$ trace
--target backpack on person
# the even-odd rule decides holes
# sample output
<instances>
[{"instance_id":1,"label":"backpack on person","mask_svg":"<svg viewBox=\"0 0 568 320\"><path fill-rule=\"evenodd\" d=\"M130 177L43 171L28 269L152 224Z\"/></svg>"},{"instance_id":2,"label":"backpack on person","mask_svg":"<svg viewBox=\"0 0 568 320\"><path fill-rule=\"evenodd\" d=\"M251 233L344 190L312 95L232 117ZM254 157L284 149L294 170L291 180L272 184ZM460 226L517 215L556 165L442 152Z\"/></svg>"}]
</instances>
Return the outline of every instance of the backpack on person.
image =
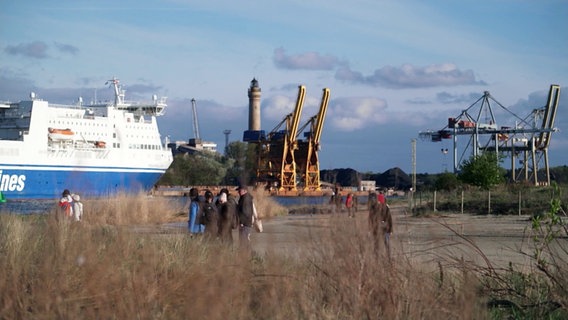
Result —
<instances>
[{"instance_id":1,"label":"backpack on person","mask_svg":"<svg viewBox=\"0 0 568 320\"><path fill-rule=\"evenodd\" d=\"M200 207L198 212L199 222L200 224L205 225L206 225L215 220L216 219L212 216L218 213L213 203L206 202L204 203L200 203Z\"/></svg>"},{"instance_id":2,"label":"backpack on person","mask_svg":"<svg viewBox=\"0 0 568 320\"><path fill-rule=\"evenodd\" d=\"M231 229L237 229L239 225L239 220L237 210L237 206L238 206L237 202L234 197L229 197L227 201L228 211L232 216L230 217L231 221Z\"/></svg>"}]
</instances>

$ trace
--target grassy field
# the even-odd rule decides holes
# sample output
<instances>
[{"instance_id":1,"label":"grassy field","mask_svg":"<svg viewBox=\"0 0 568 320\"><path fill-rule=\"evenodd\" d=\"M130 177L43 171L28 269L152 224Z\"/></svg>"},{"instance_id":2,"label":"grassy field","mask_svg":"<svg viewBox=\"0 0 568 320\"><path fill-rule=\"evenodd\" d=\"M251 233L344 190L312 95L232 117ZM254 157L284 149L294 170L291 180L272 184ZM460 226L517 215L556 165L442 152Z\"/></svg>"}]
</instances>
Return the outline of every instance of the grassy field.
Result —
<instances>
[{"instance_id":1,"label":"grassy field","mask_svg":"<svg viewBox=\"0 0 568 320\"><path fill-rule=\"evenodd\" d=\"M312 238L307 255L289 255L268 251L259 254L238 250L219 243L191 237L184 232L162 233L136 232L135 226L158 225L168 222L187 220L185 207L172 207L166 198L150 198L140 195L85 202L85 219L79 223L68 221L55 210L45 215L24 216L9 214L0 214L0 319L102 318L107 319L384 319L496 319L509 317L524 319L565 319L568 315L566 268L565 251L555 249L554 242L544 243L550 237L549 229L541 229L543 233L540 259L547 265L527 272L513 268L497 273L490 269L461 264L442 266L434 272L422 268L411 259L398 258L395 263L386 257L384 250L377 252L369 241L366 228L347 228L335 223L321 236ZM265 219L282 214L286 210L257 194L257 204ZM551 225L556 240L565 236L565 226Z\"/></svg>"}]
</instances>

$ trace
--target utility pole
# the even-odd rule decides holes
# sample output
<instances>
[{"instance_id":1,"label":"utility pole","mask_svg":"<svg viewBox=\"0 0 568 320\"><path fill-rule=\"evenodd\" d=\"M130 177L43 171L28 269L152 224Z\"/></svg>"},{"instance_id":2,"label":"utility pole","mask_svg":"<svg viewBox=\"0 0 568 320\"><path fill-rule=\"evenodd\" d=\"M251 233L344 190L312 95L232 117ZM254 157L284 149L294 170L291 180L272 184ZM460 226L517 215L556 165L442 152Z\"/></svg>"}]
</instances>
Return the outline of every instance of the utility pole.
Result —
<instances>
[{"instance_id":1,"label":"utility pole","mask_svg":"<svg viewBox=\"0 0 568 320\"><path fill-rule=\"evenodd\" d=\"M225 147L224 152L226 156L227 153L227 149L229 142L229 136L231 132L231 130L227 129L226 128L223 132L223 133L225 136Z\"/></svg>"},{"instance_id":2,"label":"utility pole","mask_svg":"<svg viewBox=\"0 0 568 320\"><path fill-rule=\"evenodd\" d=\"M412 212L414 209L414 194L416 190L416 139L412 139L411 141L412 149L412 187L410 196L411 198L410 204Z\"/></svg>"}]
</instances>

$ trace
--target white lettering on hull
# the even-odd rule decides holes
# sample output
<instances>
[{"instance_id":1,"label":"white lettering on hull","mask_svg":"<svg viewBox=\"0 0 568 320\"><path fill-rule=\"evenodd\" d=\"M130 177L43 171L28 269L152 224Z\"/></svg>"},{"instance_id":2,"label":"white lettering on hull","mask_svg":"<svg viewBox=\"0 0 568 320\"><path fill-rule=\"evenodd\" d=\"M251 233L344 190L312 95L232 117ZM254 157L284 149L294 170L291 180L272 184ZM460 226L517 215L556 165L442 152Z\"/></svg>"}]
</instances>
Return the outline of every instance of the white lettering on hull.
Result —
<instances>
[{"instance_id":1,"label":"white lettering on hull","mask_svg":"<svg viewBox=\"0 0 568 320\"><path fill-rule=\"evenodd\" d=\"M0 191L23 191L25 187L25 183L26 177L25 175L16 175L4 174L2 170L0 170Z\"/></svg>"}]
</instances>

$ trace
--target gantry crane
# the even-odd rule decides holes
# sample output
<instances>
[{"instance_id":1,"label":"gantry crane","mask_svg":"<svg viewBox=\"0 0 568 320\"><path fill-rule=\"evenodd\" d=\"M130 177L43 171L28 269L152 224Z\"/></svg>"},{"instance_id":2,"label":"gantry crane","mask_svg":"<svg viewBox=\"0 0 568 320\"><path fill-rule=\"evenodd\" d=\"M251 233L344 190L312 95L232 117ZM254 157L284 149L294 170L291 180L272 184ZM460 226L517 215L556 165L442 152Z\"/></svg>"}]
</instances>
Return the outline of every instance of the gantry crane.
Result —
<instances>
[{"instance_id":1,"label":"gantry crane","mask_svg":"<svg viewBox=\"0 0 568 320\"><path fill-rule=\"evenodd\" d=\"M441 130L436 131L428 130L419 133L422 138L428 138L435 143L444 139L453 139L454 173L457 173L469 149L472 156L476 156L485 151L495 152L503 156L511 158L512 181L517 181L518 177L524 175L524 180L531 181L536 185L550 185L550 177L548 159L548 149L552 133L558 131L554 126L555 117L560 95L560 86L551 84L549 92L547 103L543 108L534 109L526 118L520 118L497 101L486 91L484 95L466 109L457 118L448 118L448 125ZM515 123L511 125L498 127L494 112L491 107L492 101L515 118ZM467 145L461 149L463 153L458 157L458 136L470 136ZM540 161L544 161L545 181L540 182L538 177L539 165ZM518 173L515 167L515 159L522 154L523 167ZM478 104L480 106L476 116L470 114ZM481 117L484 112L486 116L485 122Z\"/></svg>"},{"instance_id":2,"label":"gantry crane","mask_svg":"<svg viewBox=\"0 0 568 320\"><path fill-rule=\"evenodd\" d=\"M330 91L328 88L324 88L319 110L317 114L313 116L300 128L299 133L303 131L305 127L310 126L310 131L304 133L306 140L298 140L298 149L296 152L296 160L298 171L300 173L301 181L304 191L321 191L320 174L320 170L318 152L320 149L320 141L324 122L330 95Z\"/></svg>"},{"instance_id":3,"label":"gantry crane","mask_svg":"<svg viewBox=\"0 0 568 320\"><path fill-rule=\"evenodd\" d=\"M297 182L295 152L298 147L297 140L297 133L301 114L305 97L305 86L300 85L298 95L294 111L286 116L266 137L259 136L259 140L254 142L258 143L257 181L261 182L278 182L278 191L297 191ZM285 123L286 129L280 131L280 127Z\"/></svg>"}]
</instances>

